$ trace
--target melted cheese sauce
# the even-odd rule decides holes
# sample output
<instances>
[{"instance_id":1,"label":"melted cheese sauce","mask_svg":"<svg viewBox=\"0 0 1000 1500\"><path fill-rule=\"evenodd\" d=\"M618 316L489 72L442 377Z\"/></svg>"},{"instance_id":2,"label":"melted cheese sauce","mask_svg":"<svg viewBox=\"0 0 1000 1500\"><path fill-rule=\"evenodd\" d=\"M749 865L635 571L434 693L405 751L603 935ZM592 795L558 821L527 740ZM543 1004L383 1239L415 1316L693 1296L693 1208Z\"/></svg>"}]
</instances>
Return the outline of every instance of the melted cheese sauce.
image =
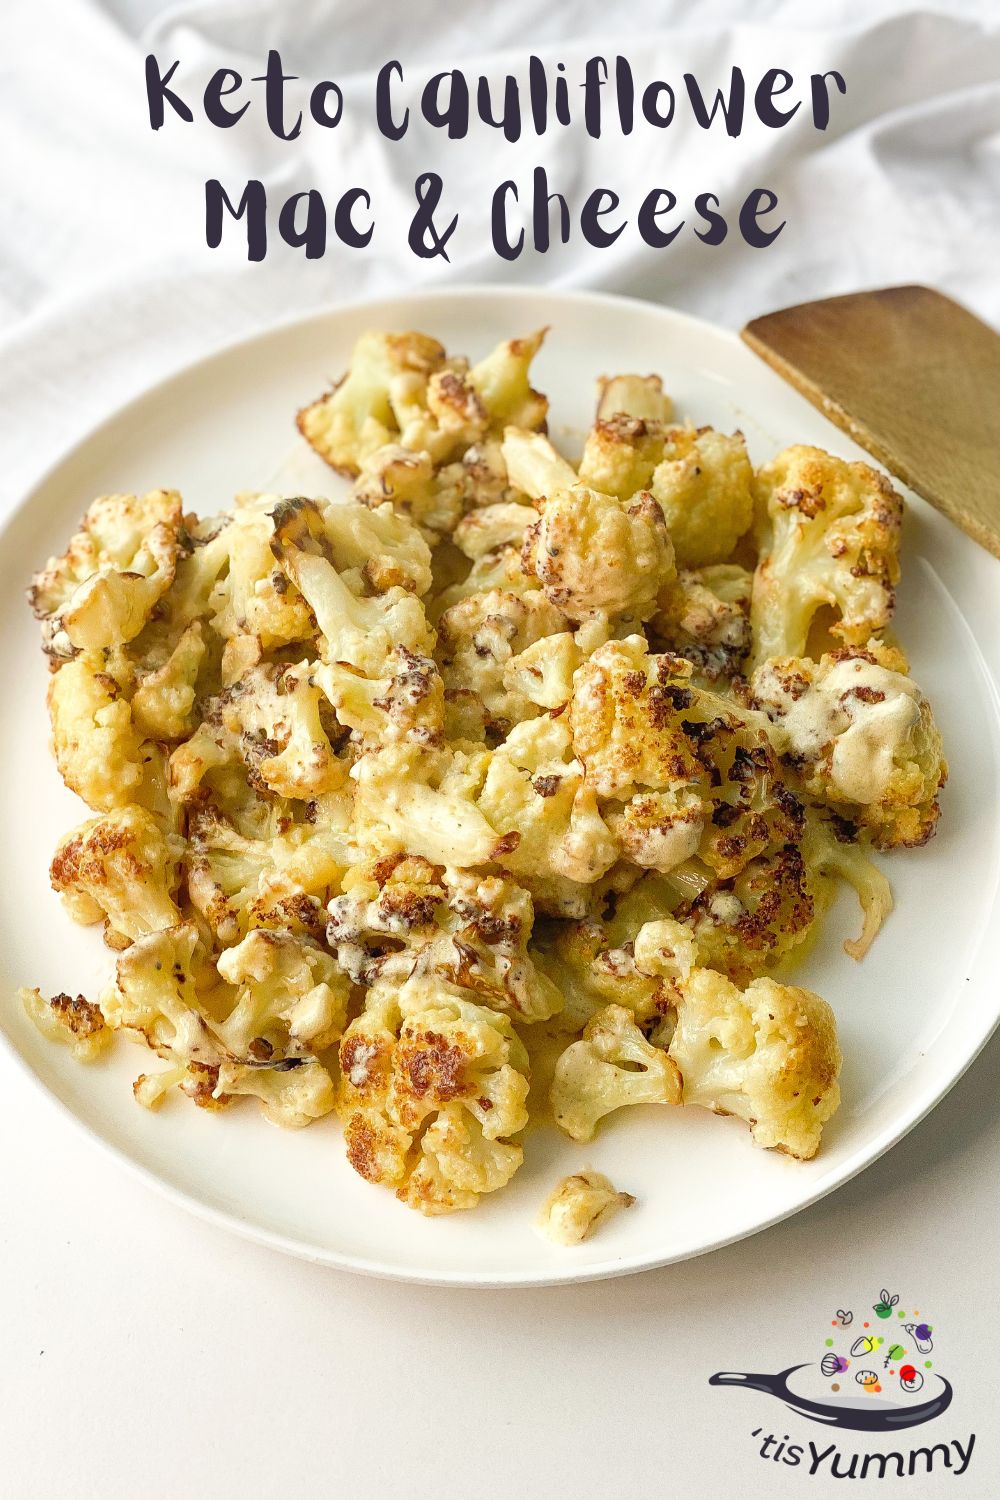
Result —
<instances>
[{"instance_id":1,"label":"melted cheese sauce","mask_svg":"<svg viewBox=\"0 0 1000 1500\"><path fill-rule=\"evenodd\" d=\"M830 774L834 787L847 799L864 805L878 801L886 795L894 763L920 718L920 692L910 678L860 658L838 662L819 683L814 683L797 699L774 673L761 683L761 694L767 705L777 710L790 752L815 762L829 755Z\"/></svg>"}]
</instances>

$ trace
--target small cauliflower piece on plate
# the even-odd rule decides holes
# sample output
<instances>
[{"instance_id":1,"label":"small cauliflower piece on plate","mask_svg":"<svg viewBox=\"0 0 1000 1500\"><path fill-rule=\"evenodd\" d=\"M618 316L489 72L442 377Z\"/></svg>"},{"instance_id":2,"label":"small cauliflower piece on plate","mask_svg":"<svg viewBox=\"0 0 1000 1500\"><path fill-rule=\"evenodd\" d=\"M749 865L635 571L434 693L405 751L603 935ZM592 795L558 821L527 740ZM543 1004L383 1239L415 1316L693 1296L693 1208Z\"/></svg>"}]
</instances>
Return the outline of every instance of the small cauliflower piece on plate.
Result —
<instances>
[{"instance_id":1,"label":"small cauliflower piece on plate","mask_svg":"<svg viewBox=\"0 0 1000 1500\"><path fill-rule=\"evenodd\" d=\"M751 646L749 611L753 577L746 569L734 564L721 563L694 570L680 569L676 579L664 588L657 601L657 612L650 622L650 628L669 650L691 661L698 677L712 684L736 677L742 670Z\"/></svg>"},{"instance_id":2,"label":"small cauliflower piece on plate","mask_svg":"<svg viewBox=\"0 0 1000 1500\"><path fill-rule=\"evenodd\" d=\"M616 1189L608 1177L592 1169L585 1169L561 1180L548 1198L540 1214L539 1225L545 1235L555 1243L566 1246L582 1243L624 1208L632 1207L636 1201L633 1195Z\"/></svg>"},{"instance_id":3,"label":"small cauliflower piece on plate","mask_svg":"<svg viewBox=\"0 0 1000 1500\"><path fill-rule=\"evenodd\" d=\"M148 748L133 720L131 707L116 678L108 672L102 653L84 653L63 664L50 678L47 697L51 728L51 749L65 784L96 811L109 811L141 800L147 778Z\"/></svg>"},{"instance_id":4,"label":"small cauliflower piece on plate","mask_svg":"<svg viewBox=\"0 0 1000 1500\"><path fill-rule=\"evenodd\" d=\"M21 988L18 993L27 1015L48 1040L67 1046L76 1060L91 1061L104 1052L112 1039L111 1029L106 1025L99 1006L89 1002L81 994L74 998L62 992L45 1001L38 989Z\"/></svg>"},{"instance_id":5,"label":"small cauliflower piece on plate","mask_svg":"<svg viewBox=\"0 0 1000 1500\"><path fill-rule=\"evenodd\" d=\"M742 536L749 530L753 518L752 471L742 434L728 436L708 427L696 428L690 425L669 425L654 419L618 413L598 418L587 439L579 470L579 482L627 500L647 490L659 505L671 537L678 567L695 568L727 561Z\"/></svg>"}]
</instances>

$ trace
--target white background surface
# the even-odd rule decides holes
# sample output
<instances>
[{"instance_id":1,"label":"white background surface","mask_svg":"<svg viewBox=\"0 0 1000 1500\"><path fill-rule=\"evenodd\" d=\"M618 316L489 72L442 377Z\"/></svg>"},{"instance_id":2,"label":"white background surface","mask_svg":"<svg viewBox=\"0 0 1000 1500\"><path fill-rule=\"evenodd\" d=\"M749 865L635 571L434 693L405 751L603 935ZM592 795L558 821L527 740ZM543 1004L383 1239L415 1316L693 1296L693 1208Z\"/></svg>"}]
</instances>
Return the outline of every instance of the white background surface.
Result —
<instances>
[{"instance_id":1,"label":"white background surface","mask_svg":"<svg viewBox=\"0 0 1000 1500\"><path fill-rule=\"evenodd\" d=\"M737 326L753 313L807 296L899 280L931 280L998 322L1000 42L985 22L994 5L963 3L908 12L896 4L634 4L626 27L602 5L406 5L386 36L387 12L357 2L161 6L153 0L115 0L104 10L82 0L16 0L5 7L0 87L0 327L0 429L6 506L74 435L145 382L218 342L300 308L442 275L413 261L388 213L374 254L304 264L279 247L263 267L202 245L200 184L207 175L333 188L347 174L407 203L411 177L433 164L468 204L449 275L502 280L473 207L483 185L543 160L566 181L744 190L761 176L788 204L789 227L772 250L639 252L628 234L608 253L571 248L517 264L516 277L641 292ZM934 1115L862 1179L786 1225L707 1259L613 1284L522 1293L443 1292L356 1280L287 1261L219 1234L162 1203L97 1154L0 1056L0 1279L0 1493L16 1497L218 1495L574 1495L775 1495L838 1485L759 1459L751 1429L827 1440L765 1398L706 1387L716 1368L775 1369L800 1358L802 1332L839 1305L859 1308L888 1284L946 1328L955 1405L913 1444L978 1437L960 1493L988 1497L1000 1488L995 1403L1000 1045L995 1041ZM490 48L571 60L618 46L651 74L776 66L845 72L850 93L825 138L790 129L764 141L673 137L658 158L605 145L589 159L580 132L537 144L515 164L490 139L443 147L425 132L392 153L370 136L370 69L395 54L419 77L455 62L477 72ZM142 55L183 56L177 81L260 60L271 44L304 76L335 75L349 92L351 132L280 148L258 128L148 132L142 88ZM953 1474L894 1482L911 1494L949 1492ZM17 850L9 851L4 878L17 882Z\"/></svg>"}]
</instances>

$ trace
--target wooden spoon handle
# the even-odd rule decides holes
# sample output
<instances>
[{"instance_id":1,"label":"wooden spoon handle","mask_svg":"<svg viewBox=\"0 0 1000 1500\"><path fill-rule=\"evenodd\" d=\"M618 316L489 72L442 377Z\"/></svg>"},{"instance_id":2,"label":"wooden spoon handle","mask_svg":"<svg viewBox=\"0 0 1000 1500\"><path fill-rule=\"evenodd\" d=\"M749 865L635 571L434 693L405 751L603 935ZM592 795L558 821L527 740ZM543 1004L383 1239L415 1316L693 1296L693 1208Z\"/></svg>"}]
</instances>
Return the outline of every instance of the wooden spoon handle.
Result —
<instances>
[{"instance_id":1,"label":"wooden spoon handle","mask_svg":"<svg viewBox=\"0 0 1000 1500\"><path fill-rule=\"evenodd\" d=\"M741 334L748 346L896 476L941 511L976 541L1000 558L1000 335L963 307L933 289L903 285L798 305L751 321Z\"/></svg>"}]
</instances>

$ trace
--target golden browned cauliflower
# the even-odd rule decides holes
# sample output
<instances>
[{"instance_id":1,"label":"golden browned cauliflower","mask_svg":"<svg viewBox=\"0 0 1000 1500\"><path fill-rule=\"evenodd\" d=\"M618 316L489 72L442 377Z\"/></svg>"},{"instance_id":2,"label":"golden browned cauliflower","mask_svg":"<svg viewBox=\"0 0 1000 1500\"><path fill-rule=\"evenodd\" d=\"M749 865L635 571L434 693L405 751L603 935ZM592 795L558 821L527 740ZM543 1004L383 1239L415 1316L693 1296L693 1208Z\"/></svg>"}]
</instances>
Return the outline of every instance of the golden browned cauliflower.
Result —
<instances>
[{"instance_id":1,"label":"golden browned cauliflower","mask_svg":"<svg viewBox=\"0 0 1000 1500\"><path fill-rule=\"evenodd\" d=\"M741 985L775 967L811 935L817 915L815 874L800 845L789 843L779 848L769 848L748 860L734 877L710 879L701 891L675 909L674 916L693 930L699 964L719 971Z\"/></svg>"},{"instance_id":2,"label":"golden browned cauliflower","mask_svg":"<svg viewBox=\"0 0 1000 1500\"><path fill-rule=\"evenodd\" d=\"M208 650L205 624L195 619L182 633L165 661L160 665L140 674L131 702L132 721L140 734L149 739L161 742L185 739L194 730L193 715L198 683L205 664Z\"/></svg>"},{"instance_id":3,"label":"golden browned cauliflower","mask_svg":"<svg viewBox=\"0 0 1000 1500\"><path fill-rule=\"evenodd\" d=\"M38 989L21 988L18 994L27 1015L48 1040L67 1046L78 1061L91 1061L104 1052L111 1040L112 1033L105 1023L99 1006L89 1002L81 994L74 998L63 992L45 1001Z\"/></svg>"},{"instance_id":4,"label":"golden browned cauliflower","mask_svg":"<svg viewBox=\"0 0 1000 1500\"><path fill-rule=\"evenodd\" d=\"M482 723L494 742L502 737L516 724L537 714L538 709L530 698L518 691L515 680L508 680L507 669L514 658L534 644L565 630L566 618L540 590L518 595L499 588L482 593L472 594L450 606L437 621L438 640L436 653L446 693L475 693L482 711Z\"/></svg>"},{"instance_id":5,"label":"golden browned cauliflower","mask_svg":"<svg viewBox=\"0 0 1000 1500\"><path fill-rule=\"evenodd\" d=\"M429 377L443 368L446 357L444 347L432 338L418 333L396 334L369 332L361 335L353 349L348 371L330 392L299 412L297 421L302 434L321 457L342 474L355 475L366 457L398 438L410 410L425 398Z\"/></svg>"},{"instance_id":6,"label":"golden browned cauliflower","mask_svg":"<svg viewBox=\"0 0 1000 1500\"><path fill-rule=\"evenodd\" d=\"M344 877L342 892L330 902L327 940L344 972L356 983L368 985L383 976L435 978L447 986L457 986L472 998L523 1023L549 1019L563 1004L559 991L537 968L527 950L535 918L530 894L507 878L439 867L419 858L399 856L354 866Z\"/></svg>"},{"instance_id":7,"label":"golden browned cauliflower","mask_svg":"<svg viewBox=\"0 0 1000 1500\"><path fill-rule=\"evenodd\" d=\"M395 646L429 656L434 640L422 605L411 588L394 582L383 591L361 596L365 581L356 567L342 574L330 559L331 543L323 515L312 500L286 501L275 510L275 533L271 545L283 568L311 608L319 633L319 649L324 661L345 663L372 677L381 676L388 656ZM398 561L387 568L388 573L406 573ZM414 539L426 548L415 528L409 526ZM373 514L359 505L358 510L369 516Z\"/></svg>"},{"instance_id":8,"label":"golden browned cauliflower","mask_svg":"<svg viewBox=\"0 0 1000 1500\"><path fill-rule=\"evenodd\" d=\"M741 536L750 528L753 514L752 473L742 434L727 436L707 427L667 426L661 421L619 413L598 418L587 439L579 470L579 482L624 499L647 490L660 506L671 537L678 565L687 569L727 561Z\"/></svg>"},{"instance_id":9,"label":"golden browned cauliflower","mask_svg":"<svg viewBox=\"0 0 1000 1500\"><path fill-rule=\"evenodd\" d=\"M804 658L778 658L760 665L751 678L754 700L774 722L776 743L798 774L808 795L831 805L853 824L870 829L876 848L921 845L933 834L939 815L938 793L948 776L941 738L927 700L906 672L905 657L873 640L866 649L849 648L824 656L818 663Z\"/></svg>"},{"instance_id":10,"label":"golden browned cauliflower","mask_svg":"<svg viewBox=\"0 0 1000 1500\"><path fill-rule=\"evenodd\" d=\"M94 500L63 557L53 558L35 578L28 595L35 613L43 622L43 641L55 658L71 657L78 650L92 651L128 642L138 635L174 579L180 547L181 497L176 491L157 490L143 496L111 495Z\"/></svg>"},{"instance_id":11,"label":"golden browned cauliflower","mask_svg":"<svg viewBox=\"0 0 1000 1500\"><path fill-rule=\"evenodd\" d=\"M230 1013L213 1028L232 1057L259 1064L334 1047L344 1031L351 985L347 976L327 950L307 936L284 929L254 928L240 943L223 951L216 964L221 977L236 989L236 1001Z\"/></svg>"},{"instance_id":12,"label":"golden browned cauliflower","mask_svg":"<svg viewBox=\"0 0 1000 1500\"><path fill-rule=\"evenodd\" d=\"M474 1207L481 1195L503 1188L523 1161L523 1149L514 1139L527 1123L527 1057L507 1017L464 998L460 991L432 979L413 978L400 985L385 980L369 989L363 1013L349 1025L340 1046L341 1081L336 1099L352 1167L367 1180L393 1189L401 1200L427 1215Z\"/></svg>"},{"instance_id":13,"label":"golden browned cauliflower","mask_svg":"<svg viewBox=\"0 0 1000 1500\"><path fill-rule=\"evenodd\" d=\"M511 423L529 429L544 426L548 401L531 387L528 370L545 334L543 329L527 337L505 342L471 369L464 359L447 359L442 345L418 333L395 334L365 333L356 343L347 374L332 391L299 413L299 429L320 456L342 473L356 475L365 460L389 442L417 453L426 452L436 465L460 457L468 448Z\"/></svg>"},{"instance_id":14,"label":"golden browned cauliflower","mask_svg":"<svg viewBox=\"0 0 1000 1500\"><path fill-rule=\"evenodd\" d=\"M232 984L221 984L193 923L185 923L138 940L118 959L116 985L102 998L101 1008L108 1026L137 1034L170 1066L161 1072L141 1075L134 1088L137 1101L153 1109L176 1087L204 1108L222 1108L240 1093L258 1097L266 1118L287 1128L298 1128L331 1111L334 1101L331 1076L308 1047L334 1045L343 1025L347 986L327 955L285 932L256 936L229 961ZM333 979L339 990L330 995L323 988ZM311 1042L301 1033L312 1030Z\"/></svg>"},{"instance_id":15,"label":"golden browned cauliflower","mask_svg":"<svg viewBox=\"0 0 1000 1500\"><path fill-rule=\"evenodd\" d=\"M898 557L903 501L883 474L863 462L850 463L812 447L797 445L785 450L758 471L754 483L760 556L754 578L751 612L754 665L776 656L804 656L813 619L825 607L836 616L829 629L846 644L862 644L887 625L894 605L894 590L899 578Z\"/></svg>"},{"instance_id":16,"label":"golden browned cauliflower","mask_svg":"<svg viewBox=\"0 0 1000 1500\"><path fill-rule=\"evenodd\" d=\"M133 721L131 708L115 677L108 672L101 653L84 653L63 664L50 678L48 692L52 752L64 782L94 810L103 811L124 807L143 799L150 753Z\"/></svg>"},{"instance_id":17,"label":"golden browned cauliflower","mask_svg":"<svg viewBox=\"0 0 1000 1500\"><path fill-rule=\"evenodd\" d=\"M713 684L740 674L751 647L749 611L753 575L739 565L722 563L695 570L680 569L676 579L664 588L657 601L657 612L650 622L650 629L668 650L689 660L695 668L697 678Z\"/></svg>"},{"instance_id":18,"label":"golden browned cauliflower","mask_svg":"<svg viewBox=\"0 0 1000 1500\"><path fill-rule=\"evenodd\" d=\"M826 1002L810 991L758 978L743 991L720 974L698 968L683 983L669 1055L679 1069L683 1102L738 1116L749 1124L755 1143L805 1160L813 1157L819 1146L822 1128L840 1104L838 1078L842 1062L834 1016Z\"/></svg>"},{"instance_id":19,"label":"golden browned cauliflower","mask_svg":"<svg viewBox=\"0 0 1000 1500\"><path fill-rule=\"evenodd\" d=\"M307 662L293 665L266 665L252 668L206 707L206 723L218 722L236 744L252 781L262 783L269 791L291 799L310 800L343 787L348 769L330 744L321 709L326 697L314 671ZM174 754L179 761L185 753L183 748Z\"/></svg>"},{"instance_id":20,"label":"golden browned cauliflower","mask_svg":"<svg viewBox=\"0 0 1000 1500\"><path fill-rule=\"evenodd\" d=\"M576 1141L590 1141L601 1117L625 1106L644 1103L679 1103L681 1097L678 1067L665 1052L649 1043L626 1008L610 1004L587 1023L580 1040L570 1044L557 1063L550 1096L555 1123Z\"/></svg>"},{"instance_id":21,"label":"golden browned cauliflower","mask_svg":"<svg viewBox=\"0 0 1000 1500\"><path fill-rule=\"evenodd\" d=\"M265 650L313 638L316 624L305 600L276 561L272 548L275 532L274 514L283 503L277 495L239 495L218 540L226 559L224 570L211 589L206 606L213 630L227 642L250 636Z\"/></svg>"},{"instance_id":22,"label":"golden browned cauliflower","mask_svg":"<svg viewBox=\"0 0 1000 1500\"><path fill-rule=\"evenodd\" d=\"M466 868L486 863L495 857L500 837L475 803L489 764L489 752L479 746L431 748L407 743L388 743L361 754L350 774L356 785L354 804L354 838L367 856L378 857L410 852L439 864Z\"/></svg>"},{"instance_id":23,"label":"golden browned cauliflower","mask_svg":"<svg viewBox=\"0 0 1000 1500\"><path fill-rule=\"evenodd\" d=\"M127 806L85 823L62 841L51 863L50 876L53 888L63 896L65 906L76 922L88 924L105 918L108 943L115 948L153 931L174 926L181 918L174 898L179 884L183 839L161 830L153 816L138 806Z\"/></svg>"},{"instance_id":24,"label":"golden browned cauliflower","mask_svg":"<svg viewBox=\"0 0 1000 1500\"><path fill-rule=\"evenodd\" d=\"M399 740L409 740L426 745L436 745L442 742L445 717L445 691L441 676L433 659L400 646L392 649L386 658L382 675L378 677L361 676L352 666L339 663L313 664L309 674L331 705L339 724L355 732L355 739L366 748Z\"/></svg>"},{"instance_id":25,"label":"golden browned cauliflower","mask_svg":"<svg viewBox=\"0 0 1000 1500\"><path fill-rule=\"evenodd\" d=\"M626 502L581 485L555 491L538 502L539 519L525 534L521 560L525 572L536 578L552 603L576 621L596 612L644 619L654 612L657 596L674 575L674 552L659 504L648 494L642 492Z\"/></svg>"},{"instance_id":26,"label":"golden browned cauliflower","mask_svg":"<svg viewBox=\"0 0 1000 1500\"><path fill-rule=\"evenodd\" d=\"M618 1191L605 1175L592 1169L586 1169L562 1179L547 1199L540 1214L539 1226L547 1237L557 1244L571 1245L583 1242L622 1209L632 1207L636 1201L632 1194Z\"/></svg>"},{"instance_id":27,"label":"golden browned cauliflower","mask_svg":"<svg viewBox=\"0 0 1000 1500\"><path fill-rule=\"evenodd\" d=\"M879 638L892 607L901 501L876 471L806 448L788 448L753 478L742 437L678 423L657 375L605 378L578 472L545 435L547 402L529 380L543 332L504 343L475 365L423 334L371 332L359 339L343 381L298 417L313 449L355 481L343 500L244 492L218 516L186 515L175 491L101 497L29 592L49 659L52 747L62 779L99 814L60 841L51 876L76 921L98 923L118 957L115 981L98 1002L23 990L21 1003L43 1033L85 1059L122 1030L162 1060L133 1085L146 1108L180 1092L212 1112L250 1096L272 1122L296 1129L337 1110L354 1168L426 1214L467 1208L507 1183L521 1162L528 1092L574 1140L588 1140L602 1116L631 1102L700 1103L747 1118L759 1143L808 1157L836 1103L840 1056L828 1007L772 977L814 931L842 881L857 891L864 925L843 947L861 959L893 904L870 849L923 842L933 829L946 768L933 718L900 653ZM631 1198L588 1169L564 1181L546 1206L547 1228L574 1243ZM819 660L821 626L845 643Z\"/></svg>"},{"instance_id":28,"label":"golden browned cauliflower","mask_svg":"<svg viewBox=\"0 0 1000 1500\"><path fill-rule=\"evenodd\" d=\"M337 890L353 854L348 836L328 820L296 824L262 837L249 837L240 833L210 804L193 809L188 816L188 840L183 859L189 901L216 938L220 947L237 942L256 927L289 927L321 939L325 931L325 904Z\"/></svg>"},{"instance_id":29,"label":"golden browned cauliflower","mask_svg":"<svg viewBox=\"0 0 1000 1500\"><path fill-rule=\"evenodd\" d=\"M608 419L620 414L628 417L665 423L670 422L674 414L673 401L663 390L661 378L657 375L639 376L631 373L603 378L598 381L597 419Z\"/></svg>"},{"instance_id":30,"label":"golden browned cauliflower","mask_svg":"<svg viewBox=\"0 0 1000 1500\"><path fill-rule=\"evenodd\" d=\"M752 472L742 434L724 435L712 428L669 428L661 459L648 487L660 506L673 541L678 564L690 569L725 562L751 524L753 511L751 488Z\"/></svg>"},{"instance_id":31,"label":"golden browned cauliflower","mask_svg":"<svg viewBox=\"0 0 1000 1500\"><path fill-rule=\"evenodd\" d=\"M491 755L477 806L501 840L492 857L527 887L544 910L573 908L579 898L578 887L591 885L611 867L618 855L617 846L601 815L595 790L585 783L581 762L574 757L572 735L565 716L544 715L518 724Z\"/></svg>"},{"instance_id":32,"label":"golden browned cauliflower","mask_svg":"<svg viewBox=\"0 0 1000 1500\"><path fill-rule=\"evenodd\" d=\"M662 891L656 918L649 920L648 892L638 886L618 900L614 915L604 921L593 918L555 924L535 943L538 964L561 991L565 1004L557 1015L559 1029L577 1033L598 1012L610 1004L626 1008L643 1030L654 1031L676 999L676 981L689 972L695 962L695 944L690 930L669 915L660 915L670 897Z\"/></svg>"},{"instance_id":33,"label":"golden browned cauliflower","mask_svg":"<svg viewBox=\"0 0 1000 1500\"><path fill-rule=\"evenodd\" d=\"M696 748L683 726L694 696L689 684L692 670L688 661L670 654L651 655L644 637L633 635L621 641L611 641L597 649L575 674L570 716L573 748L585 767L587 783L602 797L627 798L640 789L671 789L697 785L704 779L704 769L696 754Z\"/></svg>"}]
</instances>

